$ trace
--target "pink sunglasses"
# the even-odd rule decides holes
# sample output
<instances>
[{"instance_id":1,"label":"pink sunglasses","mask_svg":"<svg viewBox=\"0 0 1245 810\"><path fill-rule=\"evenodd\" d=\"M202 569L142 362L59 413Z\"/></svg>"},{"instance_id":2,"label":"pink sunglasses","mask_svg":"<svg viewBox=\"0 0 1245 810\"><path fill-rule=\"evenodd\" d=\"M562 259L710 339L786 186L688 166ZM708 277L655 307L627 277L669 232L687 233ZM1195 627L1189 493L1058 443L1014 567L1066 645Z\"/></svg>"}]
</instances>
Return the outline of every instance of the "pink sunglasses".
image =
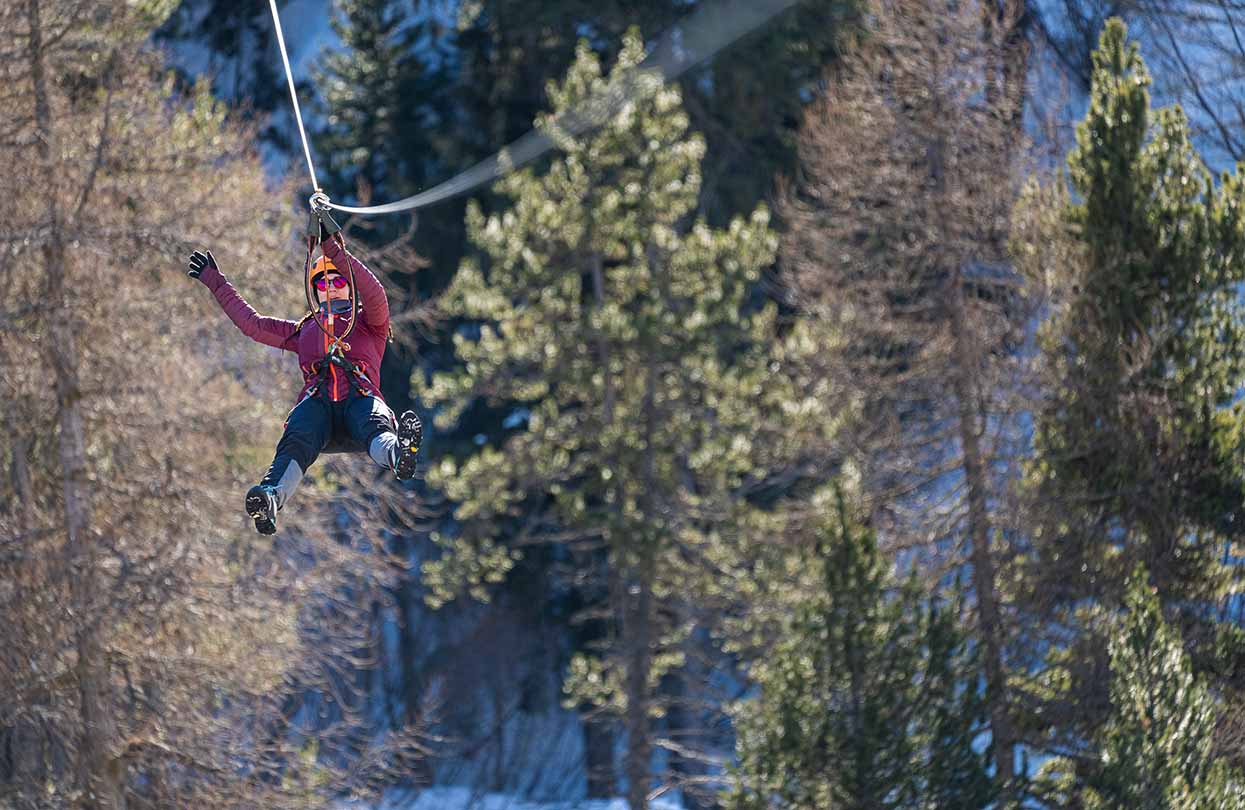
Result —
<instances>
[{"instance_id":1,"label":"pink sunglasses","mask_svg":"<svg viewBox=\"0 0 1245 810\"><path fill-rule=\"evenodd\" d=\"M335 289L342 289L348 286L348 282L343 276L335 276L330 280ZM317 290L324 291L327 289L326 277L323 274L315 279L314 283Z\"/></svg>"}]
</instances>

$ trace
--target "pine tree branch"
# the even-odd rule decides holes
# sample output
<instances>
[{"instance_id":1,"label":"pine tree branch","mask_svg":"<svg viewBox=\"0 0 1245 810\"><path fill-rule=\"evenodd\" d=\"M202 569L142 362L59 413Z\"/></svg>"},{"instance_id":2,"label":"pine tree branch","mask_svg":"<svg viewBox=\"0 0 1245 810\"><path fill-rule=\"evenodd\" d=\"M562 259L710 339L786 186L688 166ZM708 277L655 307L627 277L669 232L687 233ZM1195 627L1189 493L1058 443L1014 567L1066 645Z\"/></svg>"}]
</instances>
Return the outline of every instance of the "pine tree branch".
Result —
<instances>
[{"instance_id":1,"label":"pine tree branch","mask_svg":"<svg viewBox=\"0 0 1245 810\"><path fill-rule=\"evenodd\" d=\"M115 49L108 57L104 73L107 89L103 107L103 116L98 134L94 158L73 213L70 218L70 228L76 228L80 226L82 215L94 188L98 173L104 161L105 153L108 143L115 83L111 75L117 63L117 53Z\"/></svg>"}]
</instances>

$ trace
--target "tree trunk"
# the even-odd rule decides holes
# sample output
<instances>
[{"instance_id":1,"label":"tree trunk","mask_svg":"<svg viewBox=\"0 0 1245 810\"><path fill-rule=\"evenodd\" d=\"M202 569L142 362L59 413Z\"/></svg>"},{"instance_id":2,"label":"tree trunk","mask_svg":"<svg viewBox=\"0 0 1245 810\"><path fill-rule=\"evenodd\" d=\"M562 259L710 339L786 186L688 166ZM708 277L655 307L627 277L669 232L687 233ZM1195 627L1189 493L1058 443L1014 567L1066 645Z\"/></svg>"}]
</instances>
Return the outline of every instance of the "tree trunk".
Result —
<instances>
[{"instance_id":1,"label":"tree trunk","mask_svg":"<svg viewBox=\"0 0 1245 810\"><path fill-rule=\"evenodd\" d=\"M1017 136L1023 134L1023 106L1026 92L1029 54L1028 33L1035 20L1026 0L1003 0L1000 6L998 0L984 0L981 7L982 40L990 55L986 61L985 94L987 105L993 110L1001 110L1004 114L1002 119Z\"/></svg>"},{"instance_id":2,"label":"tree trunk","mask_svg":"<svg viewBox=\"0 0 1245 810\"><path fill-rule=\"evenodd\" d=\"M625 601L624 622L627 662L625 687L627 700L625 723L628 740L628 747L624 767L627 780L627 799L630 810L646 810L650 779L651 741L649 714L651 699L648 683L652 662L653 602L651 584L653 575L655 538L651 530L646 529L638 540L640 544L637 565L625 579L627 586L621 596ZM656 408L655 403L657 370L651 361L647 367L643 417L645 432L645 470L641 500L645 504L644 512L650 526L657 523L655 492L654 452L651 442L656 429Z\"/></svg>"},{"instance_id":3,"label":"tree trunk","mask_svg":"<svg viewBox=\"0 0 1245 810\"><path fill-rule=\"evenodd\" d=\"M588 799L609 799L616 796L617 780L615 757L617 734L617 721L601 708L590 703L583 703L578 707L584 750L584 763ZM580 596L588 610L593 612L597 609L608 610L610 606L603 607L601 601L608 602L611 594L622 592L621 587L605 549L591 550L584 566L607 583L603 595L581 586ZM600 652L610 641L616 622L604 616L599 615L585 618L577 624L578 630L573 632L573 643L576 650Z\"/></svg>"},{"instance_id":4,"label":"tree trunk","mask_svg":"<svg viewBox=\"0 0 1245 810\"><path fill-rule=\"evenodd\" d=\"M964 457L964 469L968 494L970 553L978 612L979 634L985 655L986 691L992 730L992 752L999 784L1005 784L1014 774L1016 741L1009 714L1003 649L1004 635L998 604L996 571L990 544L991 528L988 503L987 464L979 440L986 418L977 404L975 352L969 339L969 329L961 267L955 267L951 317L955 357L955 389L959 410L959 431ZM992 0L983 6L983 33L992 56L987 62L987 102L1006 125L1002 146L1001 167L1005 174L1024 135L1024 111L1029 63L1028 30L1035 22L1027 0L1003 0L1000 6ZM1001 245L1006 244L1006 230L995 235Z\"/></svg>"},{"instance_id":5,"label":"tree trunk","mask_svg":"<svg viewBox=\"0 0 1245 810\"><path fill-rule=\"evenodd\" d=\"M77 675L81 721L77 766L83 792L81 806L100 810L124 810L125 800L121 774L110 752L117 735L101 628L97 620L101 607L96 584L97 550L90 536L91 499L87 474L78 355L73 311L66 300L66 259L64 222L58 199L57 171L52 162L56 138L47 86L40 0L28 0L29 37L28 42L39 156L42 164L48 238L42 250L47 277L45 292L49 315L49 340L46 344L55 378L60 434L59 454L65 510L66 554L71 573L73 609L80 624L77 633Z\"/></svg>"},{"instance_id":6,"label":"tree trunk","mask_svg":"<svg viewBox=\"0 0 1245 810\"><path fill-rule=\"evenodd\" d=\"M27 723L19 721L0 727L0 784L41 775L37 772L40 761L35 753L42 748L37 730ZM11 476L16 502L12 507L19 533L29 532L35 525L35 505L29 463L31 444L25 434L17 433L13 439L13 456L11 464Z\"/></svg>"},{"instance_id":7,"label":"tree trunk","mask_svg":"<svg viewBox=\"0 0 1245 810\"><path fill-rule=\"evenodd\" d=\"M627 781L627 802L630 810L647 810L647 797L649 789L651 750L649 719L650 698L648 688L648 677L651 667L651 623L652 595L647 569L651 566L642 564L622 596L626 600L625 627L627 636L626 703L625 726L628 740L624 768Z\"/></svg>"},{"instance_id":8,"label":"tree trunk","mask_svg":"<svg viewBox=\"0 0 1245 810\"><path fill-rule=\"evenodd\" d=\"M614 735L612 727L605 718L592 716L593 707L587 707L581 712L585 750L585 764L588 787L588 798L606 799L613 796L615 788L614 748ZM603 389L602 424L607 427L613 425L616 395L612 370L612 355L609 342L604 335L597 334L597 360L602 369ZM604 308L606 297L603 257L599 251L593 251L587 256L595 305L600 311ZM586 640L590 643L604 637L604 627L589 632ZM616 483L616 509L620 508L622 498ZM610 563L607 557L601 563L608 569ZM612 578L608 570L605 575ZM585 232L591 233L591 227Z\"/></svg>"},{"instance_id":9,"label":"tree trunk","mask_svg":"<svg viewBox=\"0 0 1245 810\"><path fill-rule=\"evenodd\" d=\"M712 806L712 792L695 783L708 772L703 760L692 754L692 744L706 734L706 722L701 713L694 708L693 701L704 699L700 691L707 679L697 633L693 634L684 644L686 662L682 669L666 676L664 693L668 699L665 715L666 735L676 746L670 753L670 775L673 783L681 789L683 807L687 810L709 810Z\"/></svg>"},{"instance_id":10,"label":"tree trunk","mask_svg":"<svg viewBox=\"0 0 1245 810\"><path fill-rule=\"evenodd\" d=\"M581 713L582 733L585 752L585 772L587 783L587 799L609 799L615 795L614 762L614 736L607 720Z\"/></svg>"},{"instance_id":11,"label":"tree trunk","mask_svg":"<svg viewBox=\"0 0 1245 810\"><path fill-rule=\"evenodd\" d=\"M29 464L29 458L32 444L27 436L19 433L14 438L11 476L17 503L14 512L18 520L19 530L24 533L34 528L35 520L35 512L34 493Z\"/></svg>"},{"instance_id":12,"label":"tree trunk","mask_svg":"<svg viewBox=\"0 0 1245 810\"><path fill-rule=\"evenodd\" d=\"M423 715L427 687L425 674L417 659L417 653L426 642L415 625L415 617L424 610L416 581L405 579L397 586L395 596L398 626L398 686L389 697L388 712L394 727L420 727L428 721ZM427 757L421 757L413 766L410 778L418 787L430 786L436 777ZM411 561L413 554L413 540L405 538L399 540L398 551L404 561Z\"/></svg>"},{"instance_id":13,"label":"tree trunk","mask_svg":"<svg viewBox=\"0 0 1245 810\"><path fill-rule=\"evenodd\" d=\"M1002 0L1001 6L994 0L990 0L982 5L982 38L989 55L985 62L985 94L987 106L1004 126L999 150L1000 182L1005 179L1025 138L1024 117L1030 56L1029 29L1035 25L1035 17L1027 0ZM1009 236L1006 224L991 230L991 238L1005 255ZM1011 198L999 194L1000 205L996 213L999 223L1006 223L1010 218L1008 207Z\"/></svg>"},{"instance_id":14,"label":"tree trunk","mask_svg":"<svg viewBox=\"0 0 1245 810\"><path fill-rule=\"evenodd\" d=\"M974 383L976 363L968 336L962 278L958 267L953 276L951 323L956 357L953 383L958 404L958 426L963 455L963 465L967 488L970 553L978 614L979 636L984 648L984 666L986 673L986 695L991 719L992 751L998 780L1003 784L1012 777L1014 770L1014 739L1008 713L1001 622L998 606L996 573L990 545L991 528L987 499L988 485L985 461L979 438L980 427L984 422L977 406L977 392Z\"/></svg>"},{"instance_id":15,"label":"tree trunk","mask_svg":"<svg viewBox=\"0 0 1245 810\"><path fill-rule=\"evenodd\" d=\"M1024 110L1027 94L1030 57L1029 29L1035 24L1035 17L1026 0L1008 0L1006 18L1012 23L1002 42L1002 75L1004 99L1008 107L1011 135L1008 142L1011 146L1019 145L1024 134Z\"/></svg>"},{"instance_id":16,"label":"tree trunk","mask_svg":"<svg viewBox=\"0 0 1245 810\"><path fill-rule=\"evenodd\" d=\"M979 440L986 416L979 405L977 357L971 342L961 266L957 264L952 273L950 324L954 346L953 384L958 404L958 431L963 453L963 466L967 490L970 555L977 606L979 639L983 647L987 697L992 733L992 752L999 784L1004 786L1014 776L1015 736L1009 717L1004 656L1004 635L999 608L995 564L990 545L992 529L989 516L987 463ZM982 4L982 37L989 54L985 70L985 101L1005 125L1000 160L1003 180L1021 141L1029 59L1028 28L1035 22L1026 0L988 0ZM994 235L1001 245L1005 243L1007 235L1005 230ZM944 177L934 174L940 191L945 191Z\"/></svg>"}]
</instances>

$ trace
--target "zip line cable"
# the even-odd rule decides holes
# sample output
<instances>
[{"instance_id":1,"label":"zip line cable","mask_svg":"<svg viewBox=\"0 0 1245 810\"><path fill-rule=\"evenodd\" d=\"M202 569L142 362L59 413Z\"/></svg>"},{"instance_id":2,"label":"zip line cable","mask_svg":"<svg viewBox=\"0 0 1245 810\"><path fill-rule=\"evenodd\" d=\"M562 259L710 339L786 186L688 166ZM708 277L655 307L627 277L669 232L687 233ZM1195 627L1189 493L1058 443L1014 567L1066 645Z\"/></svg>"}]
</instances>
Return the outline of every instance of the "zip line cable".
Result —
<instances>
[{"instance_id":1,"label":"zip line cable","mask_svg":"<svg viewBox=\"0 0 1245 810\"><path fill-rule=\"evenodd\" d=\"M271 12L274 20L278 45L282 59L304 152L314 191L319 192L320 188L317 179L306 134L284 39L277 6L275 0L269 0Z\"/></svg>"},{"instance_id":2,"label":"zip line cable","mask_svg":"<svg viewBox=\"0 0 1245 810\"><path fill-rule=\"evenodd\" d=\"M685 20L668 29L640 63L611 82L605 89L582 104L559 115L546 127L532 130L496 153L435 187L394 202L374 206L354 207L332 203L319 191L283 39L276 0L269 0L279 44L312 183L323 204L342 212L369 216L422 208L474 190L526 164L557 147L557 137L573 137L600 126L621 111L626 105L706 61L726 47L802 0L726 0L702 5Z\"/></svg>"}]
</instances>

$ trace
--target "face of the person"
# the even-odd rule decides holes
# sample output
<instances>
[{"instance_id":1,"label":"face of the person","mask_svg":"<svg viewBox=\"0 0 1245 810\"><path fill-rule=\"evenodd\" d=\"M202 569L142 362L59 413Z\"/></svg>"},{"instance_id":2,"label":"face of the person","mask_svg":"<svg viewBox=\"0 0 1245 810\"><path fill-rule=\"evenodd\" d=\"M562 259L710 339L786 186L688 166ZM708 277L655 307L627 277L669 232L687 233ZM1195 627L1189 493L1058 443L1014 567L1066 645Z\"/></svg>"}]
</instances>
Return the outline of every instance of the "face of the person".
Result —
<instances>
[{"instance_id":1,"label":"face of the person","mask_svg":"<svg viewBox=\"0 0 1245 810\"><path fill-rule=\"evenodd\" d=\"M331 271L326 275L321 275L316 278L315 284L319 301L349 300L350 289L346 278L335 272Z\"/></svg>"}]
</instances>

